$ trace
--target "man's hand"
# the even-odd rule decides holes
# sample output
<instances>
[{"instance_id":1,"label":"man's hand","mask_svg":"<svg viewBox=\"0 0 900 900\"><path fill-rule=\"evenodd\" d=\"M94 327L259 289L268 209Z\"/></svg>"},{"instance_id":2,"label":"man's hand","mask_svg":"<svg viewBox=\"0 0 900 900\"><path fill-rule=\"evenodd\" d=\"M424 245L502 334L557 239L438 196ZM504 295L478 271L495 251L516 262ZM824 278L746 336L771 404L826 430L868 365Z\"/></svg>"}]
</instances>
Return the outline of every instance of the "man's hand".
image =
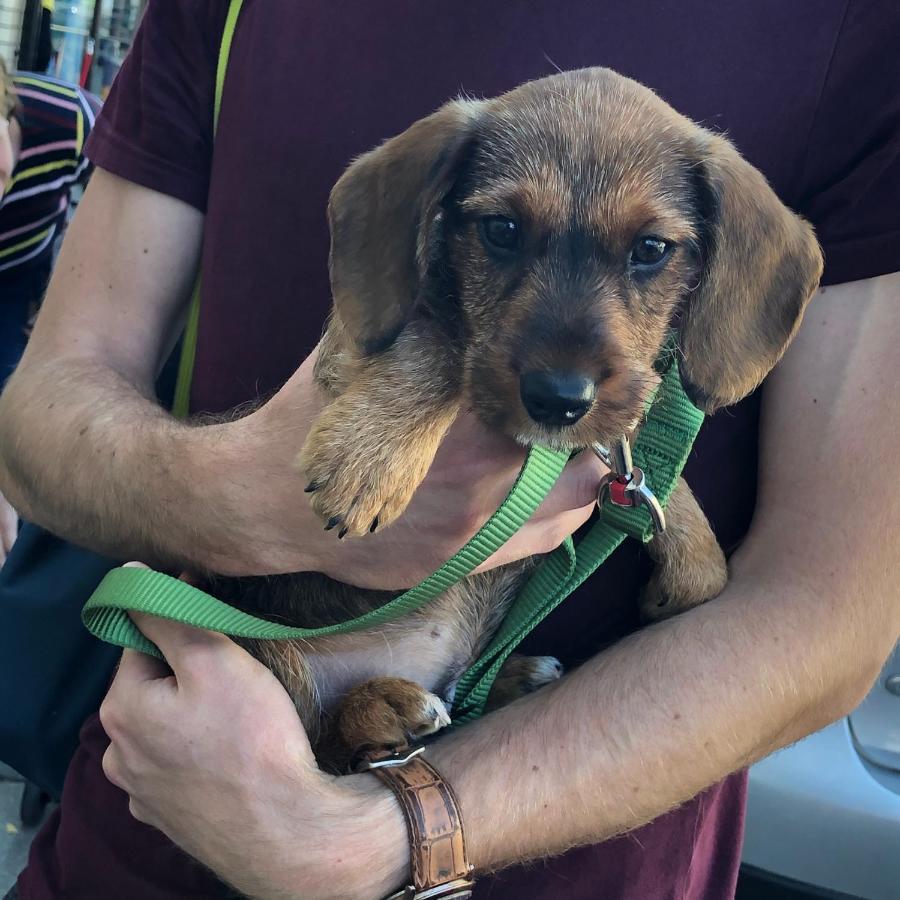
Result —
<instances>
[{"instance_id":1,"label":"man's hand","mask_svg":"<svg viewBox=\"0 0 900 900\"><path fill-rule=\"evenodd\" d=\"M295 710L285 691L270 672L225 636L146 616L134 616L140 627L161 649L170 665L127 649L99 715L112 742L102 761L107 778L130 795L131 814L161 831L243 893L259 898L303 897L307 900L346 900L381 897L402 881L405 865L405 826L392 794L368 774L336 779L319 771ZM370 873L385 870L385 859L396 856L395 874L380 882Z\"/></svg>"},{"instance_id":2,"label":"man's hand","mask_svg":"<svg viewBox=\"0 0 900 900\"><path fill-rule=\"evenodd\" d=\"M308 429L324 402L313 380L314 352L277 395L258 411L240 421L208 429L203 439L219 447L218 462L222 476L209 486L209 501L216 507L240 510L218 549L212 550L205 561L212 570L224 574L273 573L312 569L363 588L401 589L413 586L453 556L501 504L520 471L526 452L510 440L490 432L470 414L463 414L450 429L425 480L402 517L383 531L360 538L339 540L334 530L326 532L311 506L295 461ZM590 516L604 469L593 453L584 453L572 461L532 519L481 568L492 567L554 549Z\"/></svg>"}]
</instances>

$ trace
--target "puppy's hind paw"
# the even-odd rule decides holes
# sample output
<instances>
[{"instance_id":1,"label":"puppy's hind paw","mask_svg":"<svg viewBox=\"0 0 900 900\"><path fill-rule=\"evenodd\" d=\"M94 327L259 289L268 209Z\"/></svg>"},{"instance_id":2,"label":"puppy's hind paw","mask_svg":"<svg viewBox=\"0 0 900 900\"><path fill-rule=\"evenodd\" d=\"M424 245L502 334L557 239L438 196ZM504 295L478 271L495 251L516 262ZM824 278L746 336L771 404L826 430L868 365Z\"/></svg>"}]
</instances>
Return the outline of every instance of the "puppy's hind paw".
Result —
<instances>
[{"instance_id":1,"label":"puppy's hind paw","mask_svg":"<svg viewBox=\"0 0 900 900\"><path fill-rule=\"evenodd\" d=\"M450 716L443 701L414 682L399 678L384 677L372 679L352 690L343 701L337 714L338 732L347 750L354 754L362 748L375 747L396 748L434 733L450 724Z\"/></svg>"},{"instance_id":2,"label":"puppy's hind paw","mask_svg":"<svg viewBox=\"0 0 900 900\"><path fill-rule=\"evenodd\" d=\"M486 709L496 709L559 679L563 673L563 665L553 656L527 656L512 654L498 673L488 698Z\"/></svg>"}]
</instances>

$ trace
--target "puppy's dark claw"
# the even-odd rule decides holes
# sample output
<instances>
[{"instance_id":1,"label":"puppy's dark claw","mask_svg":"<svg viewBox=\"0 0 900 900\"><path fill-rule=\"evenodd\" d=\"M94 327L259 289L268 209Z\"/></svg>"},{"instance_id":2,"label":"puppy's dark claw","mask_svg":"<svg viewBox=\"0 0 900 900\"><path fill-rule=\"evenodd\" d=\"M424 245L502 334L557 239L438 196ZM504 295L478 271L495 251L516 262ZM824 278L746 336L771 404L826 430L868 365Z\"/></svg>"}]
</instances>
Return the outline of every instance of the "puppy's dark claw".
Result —
<instances>
[{"instance_id":1,"label":"puppy's dark claw","mask_svg":"<svg viewBox=\"0 0 900 900\"><path fill-rule=\"evenodd\" d=\"M321 484L317 482L311 482L304 488L304 492L309 493L315 492L317 490L321 487Z\"/></svg>"},{"instance_id":2,"label":"puppy's dark claw","mask_svg":"<svg viewBox=\"0 0 900 900\"><path fill-rule=\"evenodd\" d=\"M339 540L344 538L347 533L348 533L349 529L348 527L345 527L341 529L341 530L338 534L338 538Z\"/></svg>"},{"instance_id":3,"label":"puppy's dark claw","mask_svg":"<svg viewBox=\"0 0 900 900\"><path fill-rule=\"evenodd\" d=\"M379 519L377 515L372 522L369 529L369 533L374 533L379 525Z\"/></svg>"},{"instance_id":4,"label":"puppy's dark claw","mask_svg":"<svg viewBox=\"0 0 900 900\"><path fill-rule=\"evenodd\" d=\"M328 521L324 527L324 531L329 531L335 528L339 524L341 523L341 518L337 516L332 516Z\"/></svg>"}]
</instances>

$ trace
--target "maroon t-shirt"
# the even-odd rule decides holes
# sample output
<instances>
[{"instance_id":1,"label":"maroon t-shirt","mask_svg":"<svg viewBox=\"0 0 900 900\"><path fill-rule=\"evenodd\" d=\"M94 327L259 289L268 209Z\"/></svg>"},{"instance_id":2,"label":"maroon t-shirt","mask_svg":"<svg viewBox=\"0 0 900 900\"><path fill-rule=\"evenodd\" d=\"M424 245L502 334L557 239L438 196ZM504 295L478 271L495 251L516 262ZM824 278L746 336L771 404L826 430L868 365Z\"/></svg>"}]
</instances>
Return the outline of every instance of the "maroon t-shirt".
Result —
<instances>
[{"instance_id":1,"label":"maroon t-shirt","mask_svg":"<svg viewBox=\"0 0 900 900\"><path fill-rule=\"evenodd\" d=\"M746 157L763 171L784 201L813 221L826 254L825 283L852 281L900 269L900 92L900 14L894 0L761 0L744 4L702 0L634 5L585 2L454 2L246 0L233 46L218 135L213 149L211 109L216 58L227 3L222 0L154 0L87 147L94 163L132 181L179 198L207 212L203 265L203 303L192 402L194 409L220 411L277 388L317 342L329 305L325 208L330 187L350 160L460 93L489 97L557 69L607 65L650 85L680 111L714 129L726 131ZM481 881L476 893L480 898L604 898L608 900L721 900L733 894L740 853L745 777L739 773L631 835ZM157 833L129 818L125 796L105 782L99 766L106 739L96 721L88 724L68 777L62 809L38 837L19 889L26 899L127 897L131 900L224 896L224 889ZM686 472L724 547L731 550L745 534L754 507L758 400L756 396L706 423ZM528 640L529 649L553 653L572 666L635 627L635 598L646 568L640 549L629 542Z\"/></svg>"}]
</instances>

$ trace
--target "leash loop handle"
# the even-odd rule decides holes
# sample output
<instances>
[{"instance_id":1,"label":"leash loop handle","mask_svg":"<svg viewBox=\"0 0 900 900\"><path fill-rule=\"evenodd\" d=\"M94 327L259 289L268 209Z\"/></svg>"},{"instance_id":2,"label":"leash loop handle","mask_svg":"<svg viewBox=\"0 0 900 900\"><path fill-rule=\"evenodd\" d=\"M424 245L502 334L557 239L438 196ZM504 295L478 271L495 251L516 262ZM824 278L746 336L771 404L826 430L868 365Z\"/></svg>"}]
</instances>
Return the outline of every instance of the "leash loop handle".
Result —
<instances>
[{"instance_id":1,"label":"leash loop handle","mask_svg":"<svg viewBox=\"0 0 900 900\"><path fill-rule=\"evenodd\" d=\"M380 607L355 619L318 628L289 627L255 617L239 610L199 589L166 574L146 569L123 567L109 571L84 608L81 619L91 633L105 641L160 657L159 651L137 628L128 615L129 611L143 612L236 637L264 639L308 639L370 628L419 609L469 574L506 542L531 516L557 480L569 458L567 453L534 446L530 451L513 487L502 504L477 534L455 555L424 581Z\"/></svg>"}]
</instances>

